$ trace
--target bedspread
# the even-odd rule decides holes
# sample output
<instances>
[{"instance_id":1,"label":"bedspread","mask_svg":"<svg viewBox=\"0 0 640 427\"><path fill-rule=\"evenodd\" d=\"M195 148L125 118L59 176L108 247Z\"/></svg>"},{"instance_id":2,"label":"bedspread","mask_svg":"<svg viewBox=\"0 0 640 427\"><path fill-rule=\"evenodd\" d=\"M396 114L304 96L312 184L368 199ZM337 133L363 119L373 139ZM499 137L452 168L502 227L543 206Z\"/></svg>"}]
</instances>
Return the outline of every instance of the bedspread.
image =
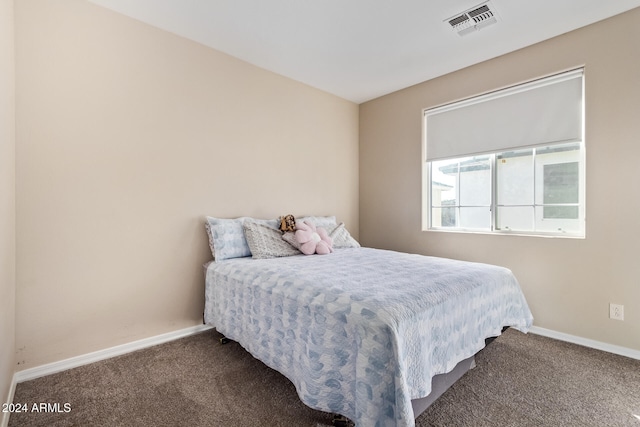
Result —
<instances>
[{"instance_id":1,"label":"bedspread","mask_svg":"<svg viewBox=\"0 0 640 427\"><path fill-rule=\"evenodd\" d=\"M499 335L503 326L510 326L524 332L531 326L533 319L519 285L511 271L502 267L362 247L337 250L330 255L298 256L261 260L242 258L210 264L206 272L205 321L227 337L239 343L254 356L292 381L301 400L311 408L344 415L353 420L357 426L415 426L411 400L430 394L432 376L451 371L459 361L471 356L483 348L485 338Z\"/></svg>"}]
</instances>

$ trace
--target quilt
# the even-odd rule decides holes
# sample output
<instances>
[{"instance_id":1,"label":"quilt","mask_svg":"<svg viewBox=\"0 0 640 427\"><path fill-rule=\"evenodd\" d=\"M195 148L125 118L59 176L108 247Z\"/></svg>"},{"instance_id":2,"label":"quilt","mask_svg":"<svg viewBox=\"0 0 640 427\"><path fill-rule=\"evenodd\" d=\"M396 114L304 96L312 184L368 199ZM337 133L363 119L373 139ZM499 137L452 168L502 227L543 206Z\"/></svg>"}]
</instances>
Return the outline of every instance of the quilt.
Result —
<instances>
[{"instance_id":1,"label":"quilt","mask_svg":"<svg viewBox=\"0 0 640 427\"><path fill-rule=\"evenodd\" d=\"M411 400L429 395L433 376L451 371L458 362L473 355L484 347L485 338L499 335L503 326L509 326L526 333L534 320L517 280L509 269L497 266L362 247L340 249L329 255L297 256L268 259L240 258L210 263L206 271L205 306L205 322L241 345L255 357L287 377L295 386L300 399L311 408L347 416L359 426L390 426L411 427L415 425Z\"/></svg>"}]
</instances>

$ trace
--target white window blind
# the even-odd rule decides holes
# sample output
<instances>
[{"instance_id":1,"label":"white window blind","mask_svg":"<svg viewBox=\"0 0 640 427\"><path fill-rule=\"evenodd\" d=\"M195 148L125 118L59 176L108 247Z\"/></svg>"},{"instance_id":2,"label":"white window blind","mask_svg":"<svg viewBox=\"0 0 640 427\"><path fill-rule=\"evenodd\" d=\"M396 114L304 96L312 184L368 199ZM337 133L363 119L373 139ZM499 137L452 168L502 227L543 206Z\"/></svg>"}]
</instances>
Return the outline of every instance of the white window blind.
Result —
<instances>
[{"instance_id":1,"label":"white window blind","mask_svg":"<svg viewBox=\"0 0 640 427\"><path fill-rule=\"evenodd\" d=\"M426 160L429 161L530 146L535 146L565 141L578 141L582 139L583 119L583 69L567 72L471 98L425 111L426 127Z\"/></svg>"}]
</instances>

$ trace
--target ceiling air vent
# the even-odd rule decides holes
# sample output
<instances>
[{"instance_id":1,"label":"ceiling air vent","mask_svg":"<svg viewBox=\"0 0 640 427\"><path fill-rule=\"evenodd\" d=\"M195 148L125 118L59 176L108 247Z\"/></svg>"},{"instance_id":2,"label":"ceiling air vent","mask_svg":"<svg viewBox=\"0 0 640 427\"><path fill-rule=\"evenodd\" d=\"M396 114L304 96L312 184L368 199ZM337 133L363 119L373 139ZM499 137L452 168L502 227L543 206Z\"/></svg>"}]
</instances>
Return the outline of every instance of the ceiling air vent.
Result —
<instances>
[{"instance_id":1,"label":"ceiling air vent","mask_svg":"<svg viewBox=\"0 0 640 427\"><path fill-rule=\"evenodd\" d=\"M497 15L494 8L488 1L473 8L455 15L444 21L450 25L452 29L462 36L481 29L497 22Z\"/></svg>"}]
</instances>

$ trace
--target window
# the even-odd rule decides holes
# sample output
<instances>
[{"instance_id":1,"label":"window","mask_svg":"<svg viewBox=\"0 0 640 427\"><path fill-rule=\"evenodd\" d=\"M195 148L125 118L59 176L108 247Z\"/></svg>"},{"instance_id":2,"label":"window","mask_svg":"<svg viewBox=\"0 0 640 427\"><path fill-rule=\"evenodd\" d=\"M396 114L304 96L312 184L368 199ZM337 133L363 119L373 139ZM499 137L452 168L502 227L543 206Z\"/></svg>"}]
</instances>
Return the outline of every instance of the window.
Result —
<instances>
[{"instance_id":1,"label":"window","mask_svg":"<svg viewBox=\"0 0 640 427\"><path fill-rule=\"evenodd\" d=\"M584 237L584 166L582 70L577 70L434 109L425 110L425 152L423 210L424 228L430 229L576 237Z\"/></svg>"}]
</instances>

